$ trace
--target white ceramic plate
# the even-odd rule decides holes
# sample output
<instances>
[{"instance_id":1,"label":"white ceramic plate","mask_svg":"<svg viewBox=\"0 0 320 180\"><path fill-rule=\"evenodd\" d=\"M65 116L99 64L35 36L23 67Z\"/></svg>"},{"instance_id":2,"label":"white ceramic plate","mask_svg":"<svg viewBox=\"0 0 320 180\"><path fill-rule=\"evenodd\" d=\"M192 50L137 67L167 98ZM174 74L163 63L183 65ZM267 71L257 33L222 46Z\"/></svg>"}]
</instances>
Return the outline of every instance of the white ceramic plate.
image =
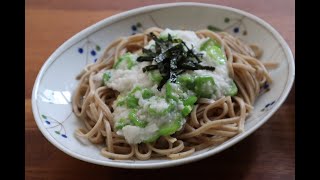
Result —
<instances>
[{"instance_id":1,"label":"white ceramic plate","mask_svg":"<svg viewBox=\"0 0 320 180\"><path fill-rule=\"evenodd\" d=\"M293 84L295 71L293 56L287 44L277 31L264 21L254 15L232 8L221 6L197 3L172 3L144 7L128 11L105 19L91 26L72 37L57 49L47 60L40 71L35 82L32 97L32 107L36 123L43 134L51 143L64 152L74 157L84 161L107 166L126 168L158 168L179 165L202 159L215 154L231 146L245 138L269 119L285 100ZM83 143L74 137L74 131L82 125L73 113L71 107L70 98L78 82L74 79L86 64L95 62L109 43L120 36L127 36L153 26L159 26L163 28L196 30L207 28L212 29L216 28L221 29L241 38L250 43L257 43L263 48L264 52L262 59L266 61L271 60L279 62L279 67L270 72L274 82L271 86L271 90L257 99L253 113L246 122L245 127L246 131L232 138L228 141L215 148L209 148L196 152L192 156L176 160L159 160L155 159L146 161L132 160L111 160L104 157L100 154L100 147L87 143Z\"/></svg>"}]
</instances>

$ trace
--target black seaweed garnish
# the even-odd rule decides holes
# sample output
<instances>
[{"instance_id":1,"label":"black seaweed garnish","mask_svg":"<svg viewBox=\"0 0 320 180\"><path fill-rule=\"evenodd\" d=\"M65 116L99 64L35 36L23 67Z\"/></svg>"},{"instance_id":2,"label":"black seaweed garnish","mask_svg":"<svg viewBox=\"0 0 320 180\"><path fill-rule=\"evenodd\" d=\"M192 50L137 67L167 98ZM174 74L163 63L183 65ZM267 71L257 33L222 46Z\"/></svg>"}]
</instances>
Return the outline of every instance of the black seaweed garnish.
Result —
<instances>
[{"instance_id":1,"label":"black seaweed garnish","mask_svg":"<svg viewBox=\"0 0 320 180\"><path fill-rule=\"evenodd\" d=\"M211 71L215 70L215 67L209 66L203 66L199 64L201 62L200 58L202 57L202 53L195 53L193 49L189 49L185 43L180 39L173 39L169 33L167 40L156 37L152 32L148 35L155 41L155 52L149 49L143 49L143 55L137 58L138 63L139 62L147 61L152 62L156 62L156 64L150 65L143 68L143 72L150 71L154 71L152 70L158 69L162 77L162 79L157 88L160 91L165 83L169 80L171 82L175 82L178 75L183 73L188 70L198 70L202 69L207 70L211 70Z\"/></svg>"}]
</instances>

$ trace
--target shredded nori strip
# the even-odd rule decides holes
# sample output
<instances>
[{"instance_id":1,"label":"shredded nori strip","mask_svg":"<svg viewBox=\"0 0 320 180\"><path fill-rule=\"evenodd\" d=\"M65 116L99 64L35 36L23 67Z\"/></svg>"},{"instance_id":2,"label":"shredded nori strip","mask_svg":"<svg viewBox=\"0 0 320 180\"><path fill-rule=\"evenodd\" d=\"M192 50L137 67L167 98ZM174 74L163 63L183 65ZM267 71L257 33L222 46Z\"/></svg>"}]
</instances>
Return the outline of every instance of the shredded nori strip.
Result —
<instances>
[{"instance_id":1,"label":"shredded nori strip","mask_svg":"<svg viewBox=\"0 0 320 180\"><path fill-rule=\"evenodd\" d=\"M137 61L140 62L146 61L153 62L153 60L156 64L146 66L143 68L143 72L152 71L158 69L162 77L162 79L158 85L157 89L160 91L165 83L169 80L175 84L177 76L189 70L200 70L200 69L213 71L216 68L212 66L203 66L199 64L201 62L200 58L202 58L202 53L194 53L193 48L189 49L185 43L180 39L173 39L169 33L167 40L156 37L152 32L148 36L155 41L155 52L150 49L142 49L143 55L137 58Z\"/></svg>"}]
</instances>

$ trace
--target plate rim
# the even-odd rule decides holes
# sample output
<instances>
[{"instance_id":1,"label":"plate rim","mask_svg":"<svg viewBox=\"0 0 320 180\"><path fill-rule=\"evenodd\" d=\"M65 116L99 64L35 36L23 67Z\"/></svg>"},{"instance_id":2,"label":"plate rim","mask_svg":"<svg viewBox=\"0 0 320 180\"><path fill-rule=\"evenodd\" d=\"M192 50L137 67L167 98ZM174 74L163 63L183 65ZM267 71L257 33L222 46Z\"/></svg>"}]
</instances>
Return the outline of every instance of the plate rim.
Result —
<instances>
[{"instance_id":1,"label":"plate rim","mask_svg":"<svg viewBox=\"0 0 320 180\"><path fill-rule=\"evenodd\" d=\"M95 23L82 30L74 35L57 48L49 57L42 66L35 81L32 92L32 109L34 118L36 122L37 126L48 141L63 152L77 159L95 164L112 167L135 169L146 169L170 167L189 163L203 159L218 153L228 148L241 141L262 126L280 107L287 98L292 88L295 77L295 63L292 52L288 45L279 32L274 29L270 24L258 17L252 14L236 8L213 4L190 2L179 2L175 3L168 3L151 5L133 9L110 16ZM163 162L157 162L141 164L129 163L112 161L104 161L90 158L74 152L64 146L52 137L48 131L44 127L38 114L38 109L36 105L38 87L44 73L49 66L58 56L62 54L65 49L71 46L82 37L85 37L106 26L115 22L135 15L169 7L176 7L179 6L187 6L208 7L217 9L221 9L234 12L245 16L262 25L271 33L283 48L288 61L288 82L283 91L283 95L279 97L273 108L268 113L265 117L261 118L261 120L250 129L227 141L223 144L200 154L175 160L170 160Z\"/></svg>"}]
</instances>

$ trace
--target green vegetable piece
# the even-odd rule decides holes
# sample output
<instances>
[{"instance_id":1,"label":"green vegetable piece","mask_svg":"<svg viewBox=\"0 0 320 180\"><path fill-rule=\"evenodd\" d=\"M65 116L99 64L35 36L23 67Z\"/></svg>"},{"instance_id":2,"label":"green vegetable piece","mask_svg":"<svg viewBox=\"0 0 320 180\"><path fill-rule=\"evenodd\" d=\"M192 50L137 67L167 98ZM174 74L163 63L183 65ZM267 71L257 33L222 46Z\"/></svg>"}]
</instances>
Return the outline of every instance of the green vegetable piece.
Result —
<instances>
[{"instance_id":1,"label":"green vegetable piece","mask_svg":"<svg viewBox=\"0 0 320 180\"><path fill-rule=\"evenodd\" d=\"M166 97L169 98L176 100L178 100L177 97L176 97L171 93L173 93L172 90L173 92L172 87L170 83L166 83Z\"/></svg>"},{"instance_id":2,"label":"green vegetable piece","mask_svg":"<svg viewBox=\"0 0 320 180\"><path fill-rule=\"evenodd\" d=\"M139 100L134 96L135 92L142 90L140 89L142 88L138 86L136 87L125 97L124 97L121 95L118 96L116 102L117 100L117 106L120 106L127 105L128 108L136 108L139 104L138 105Z\"/></svg>"},{"instance_id":3,"label":"green vegetable piece","mask_svg":"<svg viewBox=\"0 0 320 180\"><path fill-rule=\"evenodd\" d=\"M225 95L228 96L235 96L237 94L238 90L238 89L235 83L234 82L233 80L229 89L227 89L227 91Z\"/></svg>"},{"instance_id":4,"label":"green vegetable piece","mask_svg":"<svg viewBox=\"0 0 320 180\"><path fill-rule=\"evenodd\" d=\"M201 51L206 51L207 54L217 63L221 65L225 64L226 62L226 58L224 52L222 52L221 47L217 42L216 40L210 39L203 43L202 46L200 48Z\"/></svg>"},{"instance_id":5,"label":"green vegetable piece","mask_svg":"<svg viewBox=\"0 0 320 180\"><path fill-rule=\"evenodd\" d=\"M159 83L160 83L163 78L160 73L159 70L153 70L155 71L150 71L149 76L149 77L151 80L152 81L158 84Z\"/></svg>"},{"instance_id":6,"label":"green vegetable piece","mask_svg":"<svg viewBox=\"0 0 320 180\"><path fill-rule=\"evenodd\" d=\"M180 128L181 124L181 121L182 119L183 118L179 117L169 123L166 124L159 128L158 133L161 136L167 136L173 134Z\"/></svg>"},{"instance_id":7,"label":"green vegetable piece","mask_svg":"<svg viewBox=\"0 0 320 180\"><path fill-rule=\"evenodd\" d=\"M136 63L133 59L133 58L131 53L124 53L126 54L122 55L114 65L113 68L115 69L119 69L120 67L120 65L121 67L123 63L125 63L128 65L124 68L129 69L131 69Z\"/></svg>"},{"instance_id":8,"label":"green vegetable piece","mask_svg":"<svg viewBox=\"0 0 320 180\"><path fill-rule=\"evenodd\" d=\"M103 75L103 80L105 86L111 77L111 72L109 71L105 72Z\"/></svg>"},{"instance_id":9,"label":"green vegetable piece","mask_svg":"<svg viewBox=\"0 0 320 180\"><path fill-rule=\"evenodd\" d=\"M183 86L184 87L190 90L194 90L194 77L188 74L184 74L186 75L181 75L177 78L177 82Z\"/></svg>"},{"instance_id":10,"label":"green vegetable piece","mask_svg":"<svg viewBox=\"0 0 320 180\"><path fill-rule=\"evenodd\" d=\"M153 142L157 140L160 136L167 136L175 133L181 126L181 122L182 118L179 116L174 120L169 123L166 124L159 128L159 129L156 134L155 134L143 142L148 143Z\"/></svg>"},{"instance_id":11,"label":"green vegetable piece","mask_svg":"<svg viewBox=\"0 0 320 180\"><path fill-rule=\"evenodd\" d=\"M192 110L192 106L190 105L185 106L182 110L182 113L183 117L189 116L188 115Z\"/></svg>"},{"instance_id":12,"label":"green vegetable piece","mask_svg":"<svg viewBox=\"0 0 320 180\"><path fill-rule=\"evenodd\" d=\"M209 98L211 98L212 94L216 93L215 92L215 83L212 77L210 76L199 76L195 78L195 93L196 93L198 97Z\"/></svg>"},{"instance_id":13,"label":"green vegetable piece","mask_svg":"<svg viewBox=\"0 0 320 180\"><path fill-rule=\"evenodd\" d=\"M173 88L171 83L167 82L169 83L166 83L166 96L167 100L170 99L174 99L172 100L178 101L179 99L177 94L176 93L176 89Z\"/></svg>"},{"instance_id":14,"label":"green vegetable piece","mask_svg":"<svg viewBox=\"0 0 320 180\"><path fill-rule=\"evenodd\" d=\"M149 89L144 89L142 93L142 94L143 99L148 99L153 96L154 96L154 93Z\"/></svg>"},{"instance_id":15,"label":"green vegetable piece","mask_svg":"<svg viewBox=\"0 0 320 180\"><path fill-rule=\"evenodd\" d=\"M126 99L127 103L127 107L130 108L135 108L139 105L138 102L139 102L137 98L132 95L129 95Z\"/></svg>"},{"instance_id":16,"label":"green vegetable piece","mask_svg":"<svg viewBox=\"0 0 320 180\"><path fill-rule=\"evenodd\" d=\"M127 123L126 120L123 118L121 118L116 124L115 128L118 130L119 130L126 126L127 125L129 125L128 121Z\"/></svg>"},{"instance_id":17,"label":"green vegetable piece","mask_svg":"<svg viewBox=\"0 0 320 180\"><path fill-rule=\"evenodd\" d=\"M183 103L185 107L182 109L181 113L183 116L184 117L188 116L192 110L193 108L194 102L195 104L198 98L195 96L192 96L188 97L185 101L184 99Z\"/></svg>"},{"instance_id":18,"label":"green vegetable piece","mask_svg":"<svg viewBox=\"0 0 320 180\"><path fill-rule=\"evenodd\" d=\"M197 100L198 98L195 96L192 96L188 97L185 101L184 99L183 103L185 106L191 105L195 105L194 104Z\"/></svg>"},{"instance_id":19,"label":"green vegetable piece","mask_svg":"<svg viewBox=\"0 0 320 180\"><path fill-rule=\"evenodd\" d=\"M148 143L153 142L157 140L160 136L167 136L175 133L181 127L181 123L182 119L181 115L178 115L174 120L166 124L162 125L156 133L146 140L143 142Z\"/></svg>"},{"instance_id":20,"label":"green vegetable piece","mask_svg":"<svg viewBox=\"0 0 320 180\"><path fill-rule=\"evenodd\" d=\"M129 119L134 125L142 128L146 127L147 123L148 122L142 121L140 121L136 115L137 111L135 110L131 110L133 111L130 111L129 115Z\"/></svg>"}]
</instances>

